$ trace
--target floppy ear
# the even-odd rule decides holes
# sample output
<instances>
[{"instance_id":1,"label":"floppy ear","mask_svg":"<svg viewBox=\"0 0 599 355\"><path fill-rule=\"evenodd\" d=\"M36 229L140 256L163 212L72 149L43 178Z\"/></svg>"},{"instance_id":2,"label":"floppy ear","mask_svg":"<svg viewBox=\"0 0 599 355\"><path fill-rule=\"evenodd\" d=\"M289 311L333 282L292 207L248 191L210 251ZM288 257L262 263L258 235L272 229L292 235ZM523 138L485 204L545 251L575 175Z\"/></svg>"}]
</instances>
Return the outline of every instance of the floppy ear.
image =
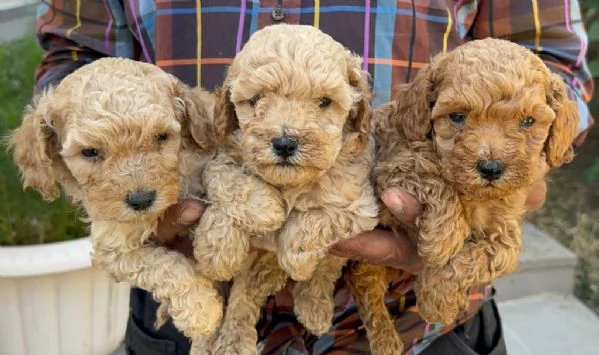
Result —
<instances>
[{"instance_id":1,"label":"floppy ear","mask_svg":"<svg viewBox=\"0 0 599 355\"><path fill-rule=\"evenodd\" d=\"M397 106L395 110L395 116L389 119L396 121L389 124L395 124L398 128L409 141L425 141L429 136L432 129L431 112L437 97L437 67L439 63L440 56L436 56L427 67L420 69L413 82L399 86L395 99Z\"/></svg>"},{"instance_id":2,"label":"floppy ear","mask_svg":"<svg viewBox=\"0 0 599 355\"><path fill-rule=\"evenodd\" d=\"M54 122L51 106L54 99L54 90L50 88L33 98L32 103L25 108L21 126L13 131L8 138L8 147L12 152L14 160L20 171L24 188L30 187L36 190L48 201L53 201L59 196L60 192L57 182L57 178L54 164L60 149L57 135L53 126Z\"/></svg>"},{"instance_id":3,"label":"floppy ear","mask_svg":"<svg viewBox=\"0 0 599 355\"><path fill-rule=\"evenodd\" d=\"M212 122L214 106L214 95L199 87L192 89L177 79L174 79L174 93L176 101L177 120L181 123L182 129L183 144L187 144L185 140L193 139L197 143L199 147L205 150L209 150L214 146L212 128Z\"/></svg>"},{"instance_id":4,"label":"floppy ear","mask_svg":"<svg viewBox=\"0 0 599 355\"><path fill-rule=\"evenodd\" d=\"M230 101L230 86L226 85L216 92L216 100L214 112L214 129L216 137L221 141L225 141L228 135L239 127L238 119L236 115L234 104Z\"/></svg>"},{"instance_id":5,"label":"floppy ear","mask_svg":"<svg viewBox=\"0 0 599 355\"><path fill-rule=\"evenodd\" d=\"M356 137L356 141L359 147L363 147L367 142L369 138L371 127L371 123L372 111L371 106L372 92L368 80L368 73L362 70L362 58L358 56L349 54L348 73L349 83L354 89L356 99L348 117L349 131L357 133Z\"/></svg>"},{"instance_id":6,"label":"floppy ear","mask_svg":"<svg viewBox=\"0 0 599 355\"><path fill-rule=\"evenodd\" d=\"M556 115L555 119L551 125L548 137L545 143L545 148L546 156L549 167L558 167L563 164L572 161L574 155L572 144L576 136L579 120L576 102L569 99L567 93L565 84L562 78L556 74L552 74L550 90L548 94L548 101L549 105L554 111Z\"/></svg>"}]
</instances>

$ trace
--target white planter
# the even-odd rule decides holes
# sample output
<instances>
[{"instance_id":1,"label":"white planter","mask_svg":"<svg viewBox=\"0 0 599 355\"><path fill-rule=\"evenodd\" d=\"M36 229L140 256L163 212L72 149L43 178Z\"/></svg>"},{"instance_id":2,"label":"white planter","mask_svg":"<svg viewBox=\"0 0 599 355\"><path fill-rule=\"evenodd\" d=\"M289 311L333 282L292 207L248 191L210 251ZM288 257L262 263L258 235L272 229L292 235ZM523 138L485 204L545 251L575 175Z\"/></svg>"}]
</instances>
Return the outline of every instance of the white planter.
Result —
<instances>
[{"instance_id":1,"label":"white planter","mask_svg":"<svg viewBox=\"0 0 599 355\"><path fill-rule=\"evenodd\" d=\"M32 246L0 247L0 355L109 355L123 342L129 308L129 286L124 283L115 283L105 273L91 268L90 256L91 244L89 239L80 239L72 241Z\"/></svg>"}]
</instances>

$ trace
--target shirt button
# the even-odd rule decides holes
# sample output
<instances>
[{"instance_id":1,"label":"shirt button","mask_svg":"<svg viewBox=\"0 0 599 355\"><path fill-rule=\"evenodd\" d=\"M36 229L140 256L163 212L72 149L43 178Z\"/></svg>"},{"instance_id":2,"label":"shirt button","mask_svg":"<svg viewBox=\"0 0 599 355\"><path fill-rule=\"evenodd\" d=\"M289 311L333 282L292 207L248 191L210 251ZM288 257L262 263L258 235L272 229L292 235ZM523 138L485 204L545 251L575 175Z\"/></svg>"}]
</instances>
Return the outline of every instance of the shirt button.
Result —
<instances>
[{"instance_id":1,"label":"shirt button","mask_svg":"<svg viewBox=\"0 0 599 355\"><path fill-rule=\"evenodd\" d=\"M271 18L275 21L279 21L283 20L284 17L283 8L281 4L277 4L273 9L271 13Z\"/></svg>"}]
</instances>

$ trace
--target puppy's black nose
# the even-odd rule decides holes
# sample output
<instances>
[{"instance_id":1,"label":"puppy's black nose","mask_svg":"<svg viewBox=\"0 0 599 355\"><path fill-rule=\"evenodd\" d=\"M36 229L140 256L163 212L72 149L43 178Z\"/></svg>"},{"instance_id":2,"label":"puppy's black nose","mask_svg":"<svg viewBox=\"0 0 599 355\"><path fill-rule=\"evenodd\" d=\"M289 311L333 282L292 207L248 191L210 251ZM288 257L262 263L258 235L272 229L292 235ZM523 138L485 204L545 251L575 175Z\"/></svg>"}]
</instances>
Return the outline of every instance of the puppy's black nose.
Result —
<instances>
[{"instance_id":1,"label":"puppy's black nose","mask_svg":"<svg viewBox=\"0 0 599 355\"><path fill-rule=\"evenodd\" d=\"M275 153L282 158L287 158L295 154L297 150L298 146L298 142L286 136L282 136L274 138L271 142Z\"/></svg>"},{"instance_id":2,"label":"puppy's black nose","mask_svg":"<svg viewBox=\"0 0 599 355\"><path fill-rule=\"evenodd\" d=\"M494 159L489 160L482 160L478 161L476 167L479 173L482 178L490 181L499 179L504 173L504 168L503 164L500 160Z\"/></svg>"},{"instance_id":3,"label":"puppy's black nose","mask_svg":"<svg viewBox=\"0 0 599 355\"><path fill-rule=\"evenodd\" d=\"M125 201L133 210L138 211L142 211L148 209L154 203L156 196L156 191L153 190L145 191L142 190L127 194Z\"/></svg>"}]
</instances>

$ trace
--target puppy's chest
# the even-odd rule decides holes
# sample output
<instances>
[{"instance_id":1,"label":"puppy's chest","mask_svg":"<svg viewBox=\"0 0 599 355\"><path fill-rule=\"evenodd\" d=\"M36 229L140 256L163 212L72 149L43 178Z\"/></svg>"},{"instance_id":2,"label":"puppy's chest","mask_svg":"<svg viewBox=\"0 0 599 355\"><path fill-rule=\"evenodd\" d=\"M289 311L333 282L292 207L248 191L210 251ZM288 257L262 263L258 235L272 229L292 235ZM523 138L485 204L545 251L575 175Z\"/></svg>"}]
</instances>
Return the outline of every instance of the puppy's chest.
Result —
<instances>
[{"instance_id":1,"label":"puppy's chest","mask_svg":"<svg viewBox=\"0 0 599 355\"><path fill-rule=\"evenodd\" d=\"M510 229L519 228L524 214L524 199L519 196L510 196L510 197L496 200L474 201L462 200L465 217L470 227L475 239L482 238L493 233L502 233Z\"/></svg>"},{"instance_id":2,"label":"puppy's chest","mask_svg":"<svg viewBox=\"0 0 599 355\"><path fill-rule=\"evenodd\" d=\"M335 175L327 174L317 181L303 186L280 189L282 198L288 212L288 214L295 210L300 211L305 211L330 207L333 208L345 208L352 204L363 200L363 196L367 191L374 196L372 189L366 175L359 178L346 176L345 178Z\"/></svg>"}]
</instances>

